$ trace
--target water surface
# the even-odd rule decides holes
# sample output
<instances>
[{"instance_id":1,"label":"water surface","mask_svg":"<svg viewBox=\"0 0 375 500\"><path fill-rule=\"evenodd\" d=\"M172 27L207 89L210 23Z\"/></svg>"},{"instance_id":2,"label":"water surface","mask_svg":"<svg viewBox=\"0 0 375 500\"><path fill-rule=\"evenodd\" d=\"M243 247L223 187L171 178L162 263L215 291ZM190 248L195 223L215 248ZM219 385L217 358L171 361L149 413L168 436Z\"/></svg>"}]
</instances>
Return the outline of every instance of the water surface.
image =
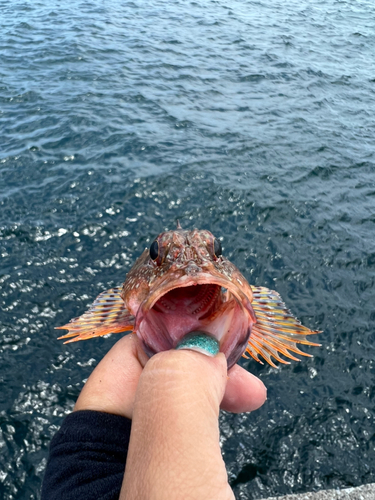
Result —
<instances>
[{"instance_id":1,"label":"water surface","mask_svg":"<svg viewBox=\"0 0 375 500\"><path fill-rule=\"evenodd\" d=\"M207 228L223 240L223 250L253 284L274 288L307 327L324 330L321 348L308 348L315 357L277 369L244 360L241 364L260 377L268 387L268 401L257 413L239 415L221 414L222 450L237 499L257 499L271 495L356 485L375 481L374 426L374 283L375 161L374 130L375 102L375 25L372 3L328 0L297 1L285 0L184 2L143 1L29 2L0 2L0 497L6 500L37 499L51 437L69 412L91 370L116 341L116 336L65 346L56 340L55 327L82 313L100 291L121 283L135 259L161 230L174 228L177 218L185 228Z\"/></svg>"}]
</instances>

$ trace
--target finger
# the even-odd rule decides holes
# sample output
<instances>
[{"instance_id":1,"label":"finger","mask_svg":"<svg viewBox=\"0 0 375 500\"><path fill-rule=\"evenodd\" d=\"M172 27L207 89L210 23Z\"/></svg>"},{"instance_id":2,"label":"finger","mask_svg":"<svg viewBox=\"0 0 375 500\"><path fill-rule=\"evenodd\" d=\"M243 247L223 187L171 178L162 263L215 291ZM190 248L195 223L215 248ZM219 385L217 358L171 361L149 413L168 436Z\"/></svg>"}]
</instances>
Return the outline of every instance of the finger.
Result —
<instances>
[{"instance_id":1,"label":"finger","mask_svg":"<svg viewBox=\"0 0 375 500\"><path fill-rule=\"evenodd\" d=\"M235 499L228 485L226 472L220 449L218 424L219 406L224 394L227 378L226 360L222 353L213 358L190 350L170 350L155 355L147 363L140 378L135 402L131 437L123 486L119 499L157 498L161 500L175 498L178 491L178 498L191 499L200 498Z\"/></svg>"},{"instance_id":2,"label":"finger","mask_svg":"<svg viewBox=\"0 0 375 500\"><path fill-rule=\"evenodd\" d=\"M236 413L247 412L254 411L264 404L267 398L267 390L262 381L238 365L234 365L228 372L228 378L224 397L221 404L221 408L224 410Z\"/></svg>"},{"instance_id":3,"label":"finger","mask_svg":"<svg viewBox=\"0 0 375 500\"><path fill-rule=\"evenodd\" d=\"M74 411L83 410L89 410L100 411L124 416L128 418L132 418L135 395L138 383L142 370L142 366L138 358L138 340L135 334L129 334L118 341L111 349L97 366L90 376L83 389L75 405Z\"/></svg>"}]
</instances>

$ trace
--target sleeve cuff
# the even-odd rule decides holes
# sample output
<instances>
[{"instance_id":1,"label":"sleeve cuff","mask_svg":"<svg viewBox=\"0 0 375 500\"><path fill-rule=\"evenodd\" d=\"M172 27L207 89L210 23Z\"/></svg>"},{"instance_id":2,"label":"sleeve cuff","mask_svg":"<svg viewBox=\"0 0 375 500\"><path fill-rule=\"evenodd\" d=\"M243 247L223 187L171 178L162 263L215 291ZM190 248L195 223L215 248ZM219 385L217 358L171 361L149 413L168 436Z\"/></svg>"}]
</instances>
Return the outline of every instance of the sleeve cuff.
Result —
<instances>
[{"instance_id":1,"label":"sleeve cuff","mask_svg":"<svg viewBox=\"0 0 375 500\"><path fill-rule=\"evenodd\" d=\"M122 483L129 443L131 426L131 420L121 416L100 412L85 410L72 413L65 418L60 429L51 441L50 452L43 483L41 500L74 500L78 498L108 500L118 499Z\"/></svg>"}]
</instances>

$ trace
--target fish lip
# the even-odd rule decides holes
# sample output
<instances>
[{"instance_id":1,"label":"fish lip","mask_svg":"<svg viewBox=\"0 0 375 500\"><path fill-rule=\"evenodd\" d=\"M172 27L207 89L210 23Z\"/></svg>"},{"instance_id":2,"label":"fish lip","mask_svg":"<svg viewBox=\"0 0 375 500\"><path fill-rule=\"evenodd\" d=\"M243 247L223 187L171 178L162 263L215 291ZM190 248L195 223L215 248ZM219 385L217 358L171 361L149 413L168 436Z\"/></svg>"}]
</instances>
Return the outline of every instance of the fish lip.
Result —
<instances>
[{"instance_id":1,"label":"fish lip","mask_svg":"<svg viewBox=\"0 0 375 500\"><path fill-rule=\"evenodd\" d=\"M151 309L160 298L174 289L206 284L214 284L226 289L234 295L237 300L245 306L245 308L252 311L250 300L235 283L228 278L213 275L209 272L199 274L199 276L191 276L187 275L179 276L172 280L167 277L165 283L156 287L155 290L151 290L147 298L140 304L140 308L144 313ZM255 316L254 319L256 321Z\"/></svg>"},{"instance_id":2,"label":"fish lip","mask_svg":"<svg viewBox=\"0 0 375 500\"><path fill-rule=\"evenodd\" d=\"M228 369L236 363L245 350L251 331L252 325L257 321L250 301L252 296L248 297L235 281L236 277L232 280L228 277L219 275L210 271L200 272L193 276L181 273L180 268L173 277L166 274L163 280L158 280L149 290L148 296L140 304L135 318L134 331L140 340L144 350L149 357L158 352L175 348L179 341L189 332L198 330L206 331L220 342L220 351L226 355ZM200 320L199 318L190 322L188 314L187 322L181 323L182 327L172 328L173 323L162 322L163 326L159 328L158 317L152 312L156 302L169 292L175 289L193 287L197 285L215 285L227 290L223 296L222 305L209 318Z\"/></svg>"}]
</instances>

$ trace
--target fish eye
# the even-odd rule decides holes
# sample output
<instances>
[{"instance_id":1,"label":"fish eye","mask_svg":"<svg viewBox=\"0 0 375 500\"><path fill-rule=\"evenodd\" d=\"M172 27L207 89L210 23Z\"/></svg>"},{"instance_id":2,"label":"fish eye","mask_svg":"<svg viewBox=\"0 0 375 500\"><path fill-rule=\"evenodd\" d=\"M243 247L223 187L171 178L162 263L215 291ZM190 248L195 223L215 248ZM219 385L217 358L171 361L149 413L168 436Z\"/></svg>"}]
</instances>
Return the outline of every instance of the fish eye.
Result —
<instances>
[{"instance_id":1,"label":"fish eye","mask_svg":"<svg viewBox=\"0 0 375 500\"><path fill-rule=\"evenodd\" d=\"M222 255L222 248L220 240L219 241L216 237L214 240L214 253L216 257L218 257Z\"/></svg>"},{"instance_id":2,"label":"fish eye","mask_svg":"<svg viewBox=\"0 0 375 500\"><path fill-rule=\"evenodd\" d=\"M151 259L155 261L158 257L159 253L159 248L158 241L156 240L151 244L149 252Z\"/></svg>"}]
</instances>

